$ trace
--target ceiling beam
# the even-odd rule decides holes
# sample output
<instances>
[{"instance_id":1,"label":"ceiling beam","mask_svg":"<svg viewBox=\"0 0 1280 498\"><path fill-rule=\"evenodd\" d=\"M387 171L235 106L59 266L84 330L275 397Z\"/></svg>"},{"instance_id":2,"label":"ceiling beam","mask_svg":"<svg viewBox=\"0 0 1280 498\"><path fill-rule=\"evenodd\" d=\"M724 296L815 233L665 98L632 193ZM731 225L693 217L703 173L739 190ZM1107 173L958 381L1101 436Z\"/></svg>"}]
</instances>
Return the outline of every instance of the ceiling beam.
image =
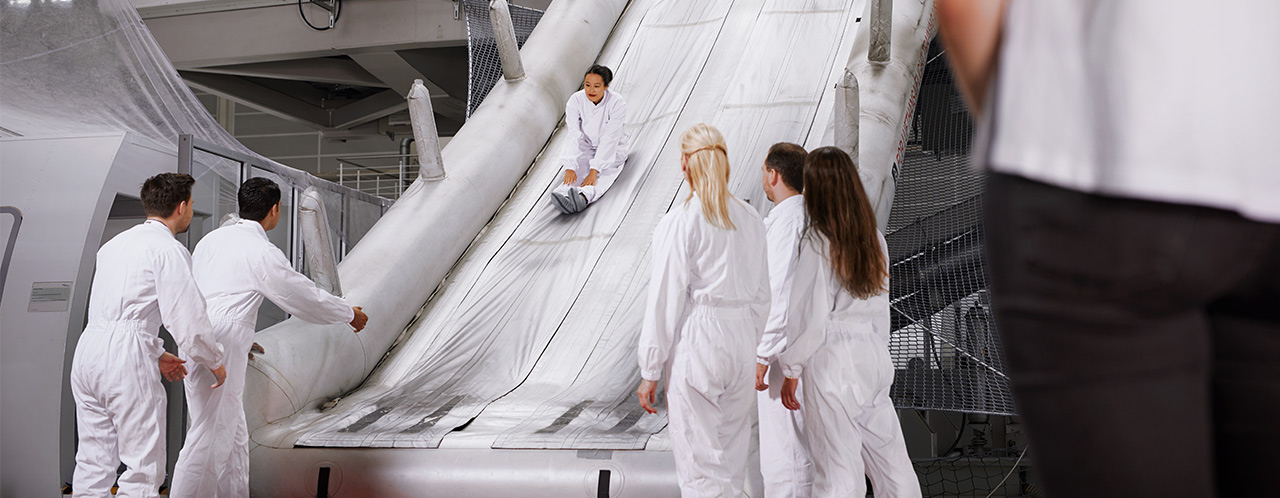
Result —
<instances>
[{"instance_id":1,"label":"ceiling beam","mask_svg":"<svg viewBox=\"0 0 1280 498\"><path fill-rule=\"evenodd\" d=\"M454 2L446 0L361 0L344 2L341 17L334 30L314 31L302 22L295 2L251 9L205 12L146 19L146 25L177 69L194 69L213 66L339 55L354 51L368 50L387 51L401 49L465 45L467 40L465 22L462 18L454 19ZM316 13L314 23L323 17Z\"/></svg>"},{"instance_id":2,"label":"ceiling beam","mask_svg":"<svg viewBox=\"0 0 1280 498\"><path fill-rule=\"evenodd\" d=\"M352 60L344 58L311 58L303 59L207 67L191 70L208 73L305 81L312 82L384 88L388 86Z\"/></svg>"},{"instance_id":3,"label":"ceiling beam","mask_svg":"<svg viewBox=\"0 0 1280 498\"><path fill-rule=\"evenodd\" d=\"M433 95L446 93L433 83L416 69L404 60L400 55L393 51L369 51L367 52L354 52L347 54L351 59L369 73L384 83L387 87L398 92L403 95L407 95L415 79L421 79Z\"/></svg>"},{"instance_id":4,"label":"ceiling beam","mask_svg":"<svg viewBox=\"0 0 1280 498\"><path fill-rule=\"evenodd\" d=\"M252 82L236 76L185 71L179 71L180 75L188 85L221 97L226 98L287 120L303 124L318 129L327 128L330 122L329 111L291 96Z\"/></svg>"},{"instance_id":5,"label":"ceiling beam","mask_svg":"<svg viewBox=\"0 0 1280 498\"><path fill-rule=\"evenodd\" d=\"M398 112L407 108L407 100L395 91L391 90L385 90L378 93L343 106L330 111L331 129L348 129L383 117Z\"/></svg>"},{"instance_id":6,"label":"ceiling beam","mask_svg":"<svg viewBox=\"0 0 1280 498\"><path fill-rule=\"evenodd\" d=\"M466 101L451 97L439 97L433 96L431 100L434 113L460 123L466 122L467 105Z\"/></svg>"},{"instance_id":7,"label":"ceiling beam","mask_svg":"<svg viewBox=\"0 0 1280 498\"><path fill-rule=\"evenodd\" d=\"M431 95L432 104L436 112L455 120L464 121L466 112L465 102L459 103L458 99L451 97L446 91L422 74L395 51L380 51L376 52L360 52L350 53L349 57L366 70L402 96L407 95L415 79L421 79Z\"/></svg>"}]
</instances>

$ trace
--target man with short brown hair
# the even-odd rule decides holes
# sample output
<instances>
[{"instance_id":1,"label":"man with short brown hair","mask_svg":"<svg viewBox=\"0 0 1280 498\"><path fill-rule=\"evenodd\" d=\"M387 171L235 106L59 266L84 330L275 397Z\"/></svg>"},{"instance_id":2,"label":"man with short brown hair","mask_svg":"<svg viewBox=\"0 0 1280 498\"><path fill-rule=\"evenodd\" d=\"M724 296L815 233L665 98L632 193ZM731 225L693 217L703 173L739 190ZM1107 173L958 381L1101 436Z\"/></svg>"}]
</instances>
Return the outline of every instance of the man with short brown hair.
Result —
<instances>
[{"instance_id":1,"label":"man with short brown hair","mask_svg":"<svg viewBox=\"0 0 1280 498\"><path fill-rule=\"evenodd\" d=\"M183 361L164 351L158 328L162 325L172 334L182 352L196 363L211 370L217 388L225 378L224 355L213 336L204 301L191 274L191 255L174 236L187 230L193 217L191 188L195 181L189 175L167 173L148 178L141 189L141 198L148 220L112 238L100 248L90 297L88 323L76 346L71 373L71 386L76 408L79 443L72 489L77 496L109 496L121 461L127 468L119 478L117 497L155 497L165 478L166 395L160 380L161 373L170 380L182 379L186 372Z\"/></svg>"}]
</instances>

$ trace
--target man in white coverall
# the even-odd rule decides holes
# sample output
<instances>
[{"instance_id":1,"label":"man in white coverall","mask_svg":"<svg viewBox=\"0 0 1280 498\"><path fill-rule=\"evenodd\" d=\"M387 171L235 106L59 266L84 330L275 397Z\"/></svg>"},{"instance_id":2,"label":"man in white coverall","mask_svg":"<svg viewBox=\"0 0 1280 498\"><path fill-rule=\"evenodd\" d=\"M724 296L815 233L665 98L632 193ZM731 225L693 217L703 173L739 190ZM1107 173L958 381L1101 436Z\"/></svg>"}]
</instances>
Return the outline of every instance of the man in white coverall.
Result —
<instances>
[{"instance_id":1,"label":"man in white coverall","mask_svg":"<svg viewBox=\"0 0 1280 498\"><path fill-rule=\"evenodd\" d=\"M802 146L786 142L776 144L770 148L763 167L762 184L767 197L775 206L764 220L768 249L771 297L771 309L765 331L757 350L756 384L759 427L761 469L766 498L808 498L812 482L812 463L803 442L803 410L792 411L782 405L780 389L784 378L776 358L786 345L787 310L792 276L800 240L805 227L805 209L802 195L804 164L807 153Z\"/></svg>"},{"instance_id":2,"label":"man in white coverall","mask_svg":"<svg viewBox=\"0 0 1280 498\"><path fill-rule=\"evenodd\" d=\"M290 314L313 323L350 323L358 333L368 319L359 307L352 308L341 298L330 294L293 269L282 252L268 240L266 232L276 226L280 218L281 191L275 183L265 178L253 178L243 183L238 194L240 220L235 224L219 228L203 238L194 251L194 274L205 299L218 343L227 351L228 382L221 390L211 390L201 372L193 373L184 383L192 421L176 466L171 497L247 497L249 470L246 422L243 407L243 394L248 357L253 340L258 309L264 296Z\"/></svg>"},{"instance_id":3,"label":"man in white coverall","mask_svg":"<svg viewBox=\"0 0 1280 498\"><path fill-rule=\"evenodd\" d=\"M117 497L156 497L165 476L166 395L160 380L161 373L170 380L181 379L186 372L181 360L164 351L158 328L164 324L185 356L204 368L192 366L211 390L220 386L225 378L224 351L215 341L204 304L191 273L191 255L174 236L187 230L193 217L191 190L194 180L189 175L166 173L149 178L142 186L140 197L148 220L112 238L98 250L88 313L88 323L77 344L70 379L76 410L78 441L72 491L78 496L107 497L113 484L118 482ZM122 461L127 468L117 481L116 470Z\"/></svg>"}]
</instances>

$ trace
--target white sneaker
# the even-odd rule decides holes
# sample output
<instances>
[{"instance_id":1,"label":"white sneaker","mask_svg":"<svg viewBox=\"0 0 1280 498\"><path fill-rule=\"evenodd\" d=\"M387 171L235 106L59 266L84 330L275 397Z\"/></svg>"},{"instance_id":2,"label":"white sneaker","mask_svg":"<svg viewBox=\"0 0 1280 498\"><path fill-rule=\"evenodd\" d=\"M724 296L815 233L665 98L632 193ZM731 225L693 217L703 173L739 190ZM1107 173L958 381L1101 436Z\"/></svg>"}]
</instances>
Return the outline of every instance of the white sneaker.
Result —
<instances>
[{"instance_id":1,"label":"white sneaker","mask_svg":"<svg viewBox=\"0 0 1280 498\"><path fill-rule=\"evenodd\" d=\"M554 190L549 194L553 205L563 214L569 214L575 212L573 209L575 204L568 194L564 194Z\"/></svg>"},{"instance_id":2,"label":"white sneaker","mask_svg":"<svg viewBox=\"0 0 1280 498\"><path fill-rule=\"evenodd\" d=\"M572 212L576 213L586 209L589 204L585 196L579 187L570 187L568 195L574 209Z\"/></svg>"}]
</instances>

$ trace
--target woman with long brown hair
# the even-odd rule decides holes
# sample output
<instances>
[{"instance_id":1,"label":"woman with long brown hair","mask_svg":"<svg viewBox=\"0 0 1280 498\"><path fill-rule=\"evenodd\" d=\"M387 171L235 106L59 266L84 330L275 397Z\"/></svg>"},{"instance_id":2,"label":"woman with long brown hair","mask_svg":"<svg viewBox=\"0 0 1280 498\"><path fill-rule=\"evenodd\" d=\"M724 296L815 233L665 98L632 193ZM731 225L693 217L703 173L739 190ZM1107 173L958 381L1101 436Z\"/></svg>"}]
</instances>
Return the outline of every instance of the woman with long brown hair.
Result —
<instances>
[{"instance_id":1,"label":"woman with long brown hair","mask_svg":"<svg viewBox=\"0 0 1280 498\"><path fill-rule=\"evenodd\" d=\"M651 278L638 354L642 380L636 392L645 411L656 413L654 405L657 382L666 373L669 428L679 484L684 497L740 497L745 483L754 399L755 349L764 331L770 300L764 224L756 210L728 193L729 163L724 138L714 127L699 123L681 135L682 168L691 191L688 198L674 204L655 229L651 253Z\"/></svg>"},{"instance_id":2,"label":"woman with long brown hair","mask_svg":"<svg viewBox=\"0 0 1280 498\"><path fill-rule=\"evenodd\" d=\"M788 313L786 349L778 356L785 376L782 388L782 404L793 410L801 408L795 394L798 384L803 384L805 438L815 467L813 497L860 497L866 494L865 474L871 478L877 497L920 497L921 490L906 449L899 421L888 393L895 373L889 354L889 273L886 241L877 229L871 206L851 158L837 147L822 147L808 154L804 170L804 199L808 222L795 267Z\"/></svg>"}]
</instances>

